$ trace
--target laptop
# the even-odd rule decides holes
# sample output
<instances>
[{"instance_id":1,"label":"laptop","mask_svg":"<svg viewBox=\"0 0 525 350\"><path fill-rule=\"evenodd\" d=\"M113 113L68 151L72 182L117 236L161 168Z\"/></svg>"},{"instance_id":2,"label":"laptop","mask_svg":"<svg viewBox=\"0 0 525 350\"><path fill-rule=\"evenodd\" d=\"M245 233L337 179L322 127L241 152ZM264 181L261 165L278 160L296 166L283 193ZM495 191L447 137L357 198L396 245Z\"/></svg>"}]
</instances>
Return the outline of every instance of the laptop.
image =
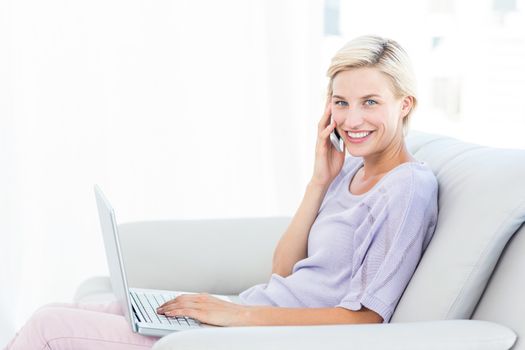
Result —
<instances>
[{"instance_id":1,"label":"laptop","mask_svg":"<svg viewBox=\"0 0 525 350\"><path fill-rule=\"evenodd\" d=\"M181 294L195 294L187 292L134 288L128 287L124 263L122 256L117 223L115 217L115 213L108 200L98 185L95 185L95 194L106 253L112 288L124 311L124 315L131 326L132 331L143 335L160 337L178 331L196 329L204 327L216 327L188 317L172 317L156 314L157 307ZM238 301L224 295L213 295L216 297L228 301Z\"/></svg>"}]
</instances>

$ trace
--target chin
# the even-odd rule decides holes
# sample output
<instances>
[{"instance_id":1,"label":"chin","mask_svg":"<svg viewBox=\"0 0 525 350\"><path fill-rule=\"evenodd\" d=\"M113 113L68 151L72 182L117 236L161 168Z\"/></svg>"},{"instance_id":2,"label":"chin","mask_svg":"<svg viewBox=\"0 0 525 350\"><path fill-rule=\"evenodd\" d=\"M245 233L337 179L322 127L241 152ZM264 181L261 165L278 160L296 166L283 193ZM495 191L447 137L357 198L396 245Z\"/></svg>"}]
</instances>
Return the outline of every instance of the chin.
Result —
<instances>
[{"instance_id":1,"label":"chin","mask_svg":"<svg viewBox=\"0 0 525 350\"><path fill-rule=\"evenodd\" d=\"M368 152L360 150L350 150L347 146L346 148L346 153L354 157L363 157L367 155L368 153Z\"/></svg>"}]
</instances>

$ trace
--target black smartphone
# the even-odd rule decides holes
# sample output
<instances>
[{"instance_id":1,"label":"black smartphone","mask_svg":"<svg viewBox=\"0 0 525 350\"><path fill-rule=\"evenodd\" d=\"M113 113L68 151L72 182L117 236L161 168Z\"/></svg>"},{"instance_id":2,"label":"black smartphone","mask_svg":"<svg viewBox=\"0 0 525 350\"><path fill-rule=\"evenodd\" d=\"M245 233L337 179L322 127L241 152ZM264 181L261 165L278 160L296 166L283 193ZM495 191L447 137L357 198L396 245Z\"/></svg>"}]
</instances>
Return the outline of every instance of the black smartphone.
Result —
<instances>
[{"instance_id":1,"label":"black smartphone","mask_svg":"<svg viewBox=\"0 0 525 350\"><path fill-rule=\"evenodd\" d=\"M333 145L336 149L337 151L342 152L343 152L344 140L343 142L342 138L338 132L337 129L334 129L330 134L330 139ZM332 119L330 115L330 120L332 124Z\"/></svg>"}]
</instances>

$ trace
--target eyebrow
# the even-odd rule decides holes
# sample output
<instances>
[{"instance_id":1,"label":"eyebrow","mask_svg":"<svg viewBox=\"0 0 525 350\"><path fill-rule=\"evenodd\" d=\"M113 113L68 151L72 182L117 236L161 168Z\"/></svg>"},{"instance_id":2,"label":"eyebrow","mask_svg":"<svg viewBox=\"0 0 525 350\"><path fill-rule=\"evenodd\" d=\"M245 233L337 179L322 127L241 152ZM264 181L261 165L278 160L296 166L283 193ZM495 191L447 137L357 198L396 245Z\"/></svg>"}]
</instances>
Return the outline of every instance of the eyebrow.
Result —
<instances>
[{"instance_id":1,"label":"eyebrow","mask_svg":"<svg viewBox=\"0 0 525 350\"><path fill-rule=\"evenodd\" d=\"M363 100L371 98L381 98L381 96L377 94L369 94L359 98ZM332 95L332 98L342 99L343 100L347 100L343 97L338 95Z\"/></svg>"}]
</instances>

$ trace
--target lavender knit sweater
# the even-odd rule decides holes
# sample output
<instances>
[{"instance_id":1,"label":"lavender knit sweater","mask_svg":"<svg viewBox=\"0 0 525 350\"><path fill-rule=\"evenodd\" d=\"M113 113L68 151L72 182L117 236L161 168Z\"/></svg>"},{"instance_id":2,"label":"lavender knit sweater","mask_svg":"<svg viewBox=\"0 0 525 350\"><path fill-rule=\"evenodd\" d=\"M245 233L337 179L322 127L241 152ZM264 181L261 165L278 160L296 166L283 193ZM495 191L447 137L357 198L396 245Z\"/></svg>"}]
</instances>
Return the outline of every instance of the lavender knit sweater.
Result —
<instances>
[{"instance_id":1,"label":"lavender knit sweater","mask_svg":"<svg viewBox=\"0 0 525 350\"><path fill-rule=\"evenodd\" d=\"M369 191L361 195L353 195L349 190L349 185L354 175L363 164L362 157L347 156L341 171L330 185L309 234L307 257L294 265L292 274L285 278L273 273L268 283L253 286L240 294L240 299L244 304L310 308L329 307L341 307L352 310L359 310L362 305L382 315L384 323L388 323L432 236L436 225L438 209L438 183L433 173L425 162L403 163L390 171Z\"/></svg>"}]
</instances>

